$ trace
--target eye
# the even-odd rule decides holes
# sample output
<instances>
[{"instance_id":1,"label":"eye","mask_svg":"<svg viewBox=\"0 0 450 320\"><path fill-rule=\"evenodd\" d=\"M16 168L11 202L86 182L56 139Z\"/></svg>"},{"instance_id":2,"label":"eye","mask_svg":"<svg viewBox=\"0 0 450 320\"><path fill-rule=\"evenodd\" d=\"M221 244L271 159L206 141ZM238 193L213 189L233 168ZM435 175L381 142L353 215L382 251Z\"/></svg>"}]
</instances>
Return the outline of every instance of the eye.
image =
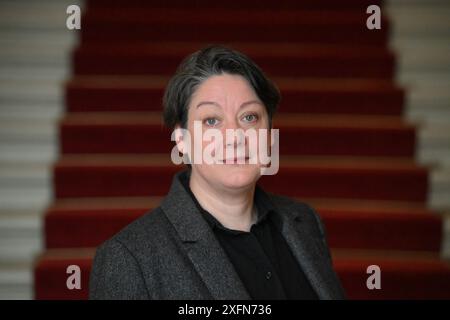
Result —
<instances>
[{"instance_id":1,"label":"eye","mask_svg":"<svg viewBox=\"0 0 450 320\"><path fill-rule=\"evenodd\" d=\"M208 127L209 126L213 127L217 125L219 121L217 120L219 119L213 118L208 118L204 120L204 125L205 123Z\"/></svg>"},{"instance_id":2,"label":"eye","mask_svg":"<svg viewBox=\"0 0 450 320\"><path fill-rule=\"evenodd\" d=\"M258 116L254 114L248 114L243 117L243 119L244 121L250 123L255 122L258 118Z\"/></svg>"}]
</instances>

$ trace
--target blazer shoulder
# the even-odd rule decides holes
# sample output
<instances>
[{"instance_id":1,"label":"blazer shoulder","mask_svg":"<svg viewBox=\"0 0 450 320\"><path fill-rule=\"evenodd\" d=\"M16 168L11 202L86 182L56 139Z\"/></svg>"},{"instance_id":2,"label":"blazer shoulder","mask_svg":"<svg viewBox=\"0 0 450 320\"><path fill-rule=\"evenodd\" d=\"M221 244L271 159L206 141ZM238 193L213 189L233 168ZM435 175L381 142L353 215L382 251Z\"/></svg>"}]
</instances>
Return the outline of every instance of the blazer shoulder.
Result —
<instances>
[{"instance_id":1,"label":"blazer shoulder","mask_svg":"<svg viewBox=\"0 0 450 320\"><path fill-rule=\"evenodd\" d=\"M154 270L157 270L160 259L169 253L173 246L174 239L170 224L161 208L157 207L132 222L116 234L97 247L90 276L90 299L146 299L153 298L153 292L148 288L154 288Z\"/></svg>"},{"instance_id":2,"label":"blazer shoulder","mask_svg":"<svg viewBox=\"0 0 450 320\"><path fill-rule=\"evenodd\" d=\"M160 244L167 242L167 238L169 234L170 224L160 207L150 210L142 216L138 218L126 226L106 242L113 241L118 242L131 252L147 252Z\"/></svg>"}]
</instances>

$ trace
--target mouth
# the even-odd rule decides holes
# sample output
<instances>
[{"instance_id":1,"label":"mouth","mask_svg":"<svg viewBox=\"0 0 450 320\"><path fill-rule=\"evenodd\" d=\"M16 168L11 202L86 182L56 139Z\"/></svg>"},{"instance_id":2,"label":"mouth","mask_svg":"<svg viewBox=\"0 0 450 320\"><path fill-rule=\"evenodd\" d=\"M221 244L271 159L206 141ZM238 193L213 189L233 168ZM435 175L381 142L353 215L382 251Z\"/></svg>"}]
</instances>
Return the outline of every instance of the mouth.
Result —
<instances>
[{"instance_id":1,"label":"mouth","mask_svg":"<svg viewBox=\"0 0 450 320\"><path fill-rule=\"evenodd\" d=\"M218 163L225 164L246 164L250 158L246 156L247 157L237 157L225 159L222 160Z\"/></svg>"}]
</instances>

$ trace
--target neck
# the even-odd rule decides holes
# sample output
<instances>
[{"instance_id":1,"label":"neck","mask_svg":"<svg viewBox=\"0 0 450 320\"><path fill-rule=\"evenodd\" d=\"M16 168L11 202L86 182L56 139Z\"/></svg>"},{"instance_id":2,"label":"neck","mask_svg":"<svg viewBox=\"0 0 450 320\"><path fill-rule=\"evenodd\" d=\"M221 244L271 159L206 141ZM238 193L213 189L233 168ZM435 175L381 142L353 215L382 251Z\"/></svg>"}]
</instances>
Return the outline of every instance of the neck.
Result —
<instances>
[{"instance_id":1,"label":"neck","mask_svg":"<svg viewBox=\"0 0 450 320\"><path fill-rule=\"evenodd\" d=\"M254 209L254 197L255 185L245 188L237 190L232 190L225 188L215 188L199 175L192 171L189 184L192 191L201 206L210 213L225 227L232 230L249 231L253 223L256 223L256 212Z\"/></svg>"}]
</instances>

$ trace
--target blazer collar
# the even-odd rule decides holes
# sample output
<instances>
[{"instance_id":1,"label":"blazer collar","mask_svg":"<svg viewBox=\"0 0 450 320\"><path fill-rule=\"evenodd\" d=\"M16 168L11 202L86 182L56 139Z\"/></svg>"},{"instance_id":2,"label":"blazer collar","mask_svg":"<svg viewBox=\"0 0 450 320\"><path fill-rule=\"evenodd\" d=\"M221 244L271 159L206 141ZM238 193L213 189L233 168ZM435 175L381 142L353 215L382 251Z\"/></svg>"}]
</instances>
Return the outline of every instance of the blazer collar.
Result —
<instances>
[{"instance_id":1,"label":"blazer collar","mask_svg":"<svg viewBox=\"0 0 450 320\"><path fill-rule=\"evenodd\" d=\"M190 175L190 170L175 173L169 193L162 201L161 207L183 242L188 255L192 263L210 291L214 299L251 299L248 293L222 247L215 237L213 232L179 179L181 175ZM274 205L266 193L264 198L268 206L273 206L281 218L281 231L289 246L320 299L328 299L339 298L339 292L334 291L334 275L328 264L322 262L327 260L325 253L321 251L322 247L302 222L302 212L288 207Z\"/></svg>"},{"instance_id":2,"label":"blazer collar","mask_svg":"<svg viewBox=\"0 0 450 320\"><path fill-rule=\"evenodd\" d=\"M336 285L336 277L332 268L327 262L328 260L327 254L323 250L323 244L317 243L317 236L312 235L304 223L302 223L302 214L298 211L286 212L286 208L279 208L280 215L282 220L282 233L292 252L302 269L304 273L309 280L312 287L316 292L320 299L342 299L342 293Z\"/></svg>"},{"instance_id":3,"label":"blazer collar","mask_svg":"<svg viewBox=\"0 0 450 320\"><path fill-rule=\"evenodd\" d=\"M179 175L184 174L188 174L188 170L175 174L169 193L163 200L161 204L162 209L176 230L184 244L188 256L197 271L205 283L213 298L219 300L231 300L236 299L243 300L251 298L246 290L228 257L205 220L179 180Z\"/></svg>"}]
</instances>

